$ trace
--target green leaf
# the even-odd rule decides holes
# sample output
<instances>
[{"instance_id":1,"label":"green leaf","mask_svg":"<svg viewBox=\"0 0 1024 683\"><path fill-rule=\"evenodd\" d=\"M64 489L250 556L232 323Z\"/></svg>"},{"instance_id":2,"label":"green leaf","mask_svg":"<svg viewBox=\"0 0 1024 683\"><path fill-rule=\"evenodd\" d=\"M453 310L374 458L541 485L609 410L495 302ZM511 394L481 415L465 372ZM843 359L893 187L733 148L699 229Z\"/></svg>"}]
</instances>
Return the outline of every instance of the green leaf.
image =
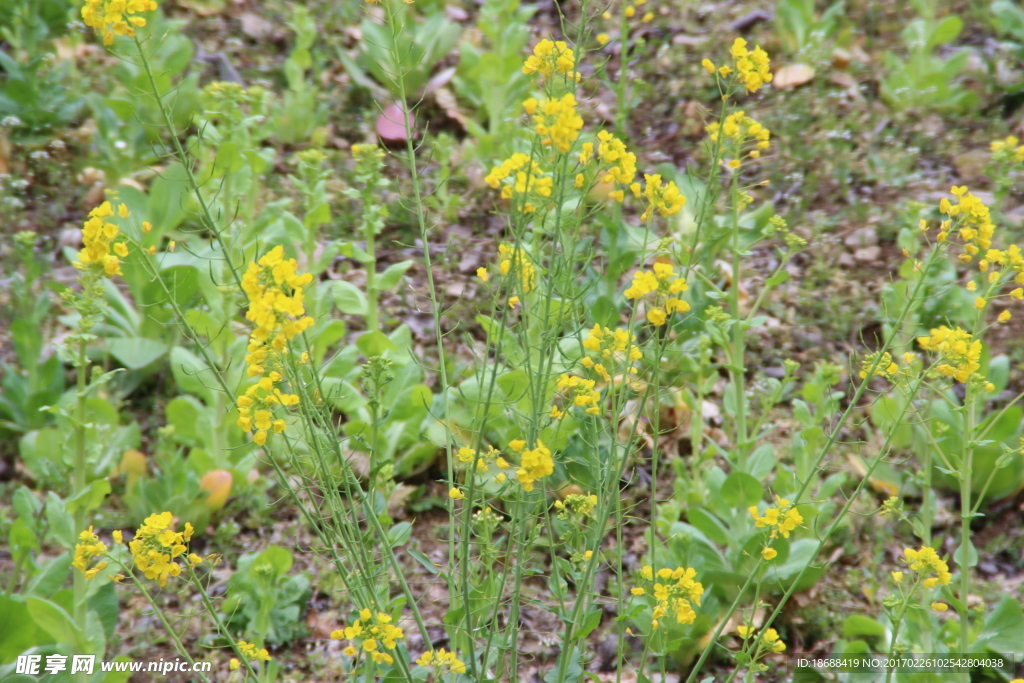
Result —
<instances>
[{"instance_id":1,"label":"green leaf","mask_svg":"<svg viewBox=\"0 0 1024 683\"><path fill-rule=\"evenodd\" d=\"M595 608L588 612L583 618L581 624L577 626L577 631L573 634L575 638L581 640L589 636L601 623L603 611L599 608Z\"/></svg>"},{"instance_id":2,"label":"green leaf","mask_svg":"<svg viewBox=\"0 0 1024 683\"><path fill-rule=\"evenodd\" d=\"M844 621L843 628L843 637L850 639L861 637L881 638L886 635L886 628L879 622L867 616L854 614L850 616Z\"/></svg>"},{"instance_id":3,"label":"green leaf","mask_svg":"<svg viewBox=\"0 0 1024 683\"><path fill-rule=\"evenodd\" d=\"M94 481L87 487L74 496L65 500L66 509L71 513L79 511L88 512L95 509L101 505L106 496L110 493L111 489L110 482L105 479L99 479Z\"/></svg>"},{"instance_id":4,"label":"green leaf","mask_svg":"<svg viewBox=\"0 0 1024 683\"><path fill-rule=\"evenodd\" d=\"M209 406L215 405L215 381L214 376L206 362L190 351L182 347L175 347L170 354L170 363L173 376L179 388L184 392L192 394L200 398Z\"/></svg>"},{"instance_id":5,"label":"green leaf","mask_svg":"<svg viewBox=\"0 0 1024 683\"><path fill-rule=\"evenodd\" d=\"M29 613L36 624L52 636L56 641L70 643L77 648L85 640L82 633L75 625L71 617L62 607L51 601L30 596L25 602Z\"/></svg>"},{"instance_id":6,"label":"green leaf","mask_svg":"<svg viewBox=\"0 0 1024 683\"><path fill-rule=\"evenodd\" d=\"M391 547L393 548L401 546L407 543L411 537L412 533L412 525L408 522L400 522L392 527L388 532L388 540Z\"/></svg>"},{"instance_id":7,"label":"green leaf","mask_svg":"<svg viewBox=\"0 0 1024 683\"><path fill-rule=\"evenodd\" d=\"M51 534L57 542L69 550L75 548L77 535L74 529L73 516L66 511L64 501L55 493L51 491L47 493L46 515Z\"/></svg>"},{"instance_id":8,"label":"green leaf","mask_svg":"<svg viewBox=\"0 0 1024 683\"><path fill-rule=\"evenodd\" d=\"M326 202L320 204L305 214L303 223L308 230L327 223L331 220L330 206Z\"/></svg>"},{"instance_id":9,"label":"green leaf","mask_svg":"<svg viewBox=\"0 0 1024 683\"><path fill-rule=\"evenodd\" d=\"M36 622L35 622L26 605L4 596L0 596L0 614L5 615L0 621L0 665L14 661L17 656L29 648L54 641Z\"/></svg>"},{"instance_id":10,"label":"green leaf","mask_svg":"<svg viewBox=\"0 0 1024 683\"><path fill-rule=\"evenodd\" d=\"M243 158L237 144L229 141L223 141L217 148L215 163L215 174L220 175L226 172L236 172L242 168L243 164Z\"/></svg>"},{"instance_id":11,"label":"green leaf","mask_svg":"<svg viewBox=\"0 0 1024 683\"><path fill-rule=\"evenodd\" d=\"M760 482L751 475L744 472L733 472L727 476L722 486L721 494L726 503L735 508L745 508L757 504L764 497L764 489Z\"/></svg>"},{"instance_id":12,"label":"green leaf","mask_svg":"<svg viewBox=\"0 0 1024 683\"><path fill-rule=\"evenodd\" d=\"M380 330L375 330L362 335L356 340L356 345L365 357L379 356L384 354L385 351L392 350L397 350L398 347Z\"/></svg>"},{"instance_id":13,"label":"green leaf","mask_svg":"<svg viewBox=\"0 0 1024 683\"><path fill-rule=\"evenodd\" d=\"M990 650L997 652L1014 652L1020 650L1021 643L1024 643L1024 612L1019 601L1011 597L1004 597L997 605L985 620L983 633L979 638L979 642L984 642Z\"/></svg>"},{"instance_id":14,"label":"green leaf","mask_svg":"<svg viewBox=\"0 0 1024 683\"><path fill-rule=\"evenodd\" d=\"M722 545L729 545L730 541L730 534L728 528L715 516L701 508L694 507L687 510L687 519L689 523L701 531L713 541Z\"/></svg>"},{"instance_id":15,"label":"green leaf","mask_svg":"<svg viewBox=\"0 0 1024 683\"><path fill-rule=\"evenodd\" d=\"M368 307L366 296L361 290L352 283L342 280L333 281L332 294L336 306L345 314L352 315L366 316Z\"/></svg>"},{"instance_id":16,"label":"green leaf","mask_svg":"<svg viewBox=\"0 0 1024 683\"><path fill-rule=\"evenodd\" d=\"M430 559L417 549L413 548L409 548L405 550L409 555L415 559L431 574L439 574L440 570Z\"/></svg>"},{"instance_id":17,"label":"green leaf","mask_svg":"<svg viewBox=\"0 0 1024 683\"><path fill-rule=\"evenodd\" d=\"M167 344L154 340L142 337L133 338L116 338L108 339L107 346L110 353L123 365L127 368L135 370L145 368L166 354L170 348Z\"/></svg>"},{"instance_id":18,"label":"green leaf","mask_svg":"<svg viewBox=\"0 0 1024 683\"><path fill-rule=\"evenodd\" d=\"M374 286L378 291L386 291L391 289L396 286L401 278L405 273L414 263L411 259L403 262L393 264L389 267L375 279Z\"/></svg>"}]
</instances>

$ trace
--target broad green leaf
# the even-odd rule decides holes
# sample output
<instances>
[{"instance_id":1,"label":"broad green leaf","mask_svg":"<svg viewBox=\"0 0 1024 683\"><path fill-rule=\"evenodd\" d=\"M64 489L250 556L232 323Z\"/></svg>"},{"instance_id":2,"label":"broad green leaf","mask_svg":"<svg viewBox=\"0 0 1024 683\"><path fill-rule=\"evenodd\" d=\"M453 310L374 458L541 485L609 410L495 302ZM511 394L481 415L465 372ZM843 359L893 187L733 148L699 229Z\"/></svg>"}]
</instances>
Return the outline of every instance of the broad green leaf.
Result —
<instances>
[{"instance_id":1,"label":"broad green leaf","mask_svg":"<svg viewBox=\"0 0 1024 683\"><path fill-rule=\"evenodd\" d=\"M405 261L393 264L377 277L374 284L378 291L388 291L394 287L405 273L413 264L412 260Z\"/></svg>"},{"instance_id":2,"label":"broad green leaf","mask_svg":"<svg viewBox=\"0 0 1024 683\"><path fill-rule=\"evenodd\" d=\"M142 337L134 338L116 338L108 339L107 346L110 353L123 365L127 368L134 370L145 368L165 355L169 351L169 346L162 342Z\"/></svg>"},{"instance_id":3,"label":"broad green leaf","mask_svg":"<svg viewBox=\"0 0 1024 683\"><path fill-rule=\"evenodd\" d=\"M364 316L367 314L367 300L365 294L357 287L352 283L342 280L333 281L333 288L332 293L334 301L339 310L346 314Z\"/></svg>"},{"instance_id":4,"label":"broad green leaf","mask_svg":"<svg viewBox=\"0 0 1024 683\"><path fill-rule=\"evenodd\" d=\"M721 490L721 494L726 503L735 508L746 508L756 504L761 501L764 495L764 488L757 479L745 472L733 472L727 476Z\"/></svg>"}]
</instances>

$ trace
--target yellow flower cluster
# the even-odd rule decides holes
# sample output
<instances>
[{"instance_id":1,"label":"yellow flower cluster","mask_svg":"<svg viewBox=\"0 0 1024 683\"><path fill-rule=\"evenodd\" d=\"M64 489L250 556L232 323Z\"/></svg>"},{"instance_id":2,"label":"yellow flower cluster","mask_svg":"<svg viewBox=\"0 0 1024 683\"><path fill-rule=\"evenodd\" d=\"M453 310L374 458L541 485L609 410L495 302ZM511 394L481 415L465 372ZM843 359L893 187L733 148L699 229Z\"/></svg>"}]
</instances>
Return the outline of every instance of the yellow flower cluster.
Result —
<instances>
[{"instance_id":1,"label":"yellow flower cluster","mask_svg":"<svg viewBox=\"0 0 1024 683\"><path fill-rule=\"evenodd\" d=\"M128 255L127 245L123 242L114 242L120 233L118 225L105 219L115 216L115 210L109 201L104 202L90 211L88 220L84 224L82 230L83 249L78 252L78 260L73 265L80 270L85 270L95 265L106 276L123 275L120 266L120 259ZM116 215L123 220L131 216L126 204L119 204L116 210Z\"/></svg>"},{"instance_id":2,"label":"yellow flower cluster","mask_svg":"<svg viewBox=\"0 0 1024 683\"><path fill-rule=\"evenodd\" d=\"M990 150L993 154L993 157L998 160L1004 159L1016 163L1024 163L1024 145L1020 145L1019 139L1015 136L1009 136L1003 140L993 141L990 145Z\"/></svg>"},{"instance_id":3,"label":"yellow flower cluster","mask_svg":"<svg viewBox=\"0 0 1024 683\"><path fill-rule=\"evenodd\" d=\"M920 574L934 574L935 576L924 578L923 584L927 589L940 585L946 585L950 584L952 577L947 564L941 559L933 548L926 546L921 546L917 551L910 548L905 548L903 560L908 563L910 569Z\"/></svg>"},{"instance_id":4,"label":"yellow flower cluster","mask_svg":"<svg viewBox=\"0 0 1024 683\"><path fill-rule=\"evenodd\" d=\"M752 506L747 509L757 528L771 528L771 538L776 538L780 535L788 539L791 532L805 521L802 516L789 500L780 497L775 495L776 506L767 508L762 516L757 506Z\"/></svg>"},{"instance_id":5,"label":"yellow flower cluster","mask_svg":"<svg viewBox=\"0 0 1024 683\"><path fill-rule=\"evenodd\" d=\"M270 661L271 657L266 648L259 648L254 644L242 640L237 643L239 651L249 661Z\"/></svg>"},{"instance_id":6,"label":"yellow flower cluster","mask_svg":"<svg viewBox=\"0 0 1024 683\"><path fill-rule=\"evenodd\" d=\"M760 635L761 647L765 650L778 653L786 650L786 645L780 638L777 632L774 628L768 628ZM755 629L749 626L743 625L737 626L737 632L744 641L755 634Z\"/></svg>"},{"instance_id":7,"label":"yellow flower cluster","mask_svg":"<svg viewBox=\"0 0 1024 683\"><path fill-rule=\"evenodd\" d=\"M568 153L574 141L578 138L583 126L583 120L576 110L577 102L573 94L567 93L560 98L544 99L539 101L531 97L523 102L523 108L533 121L533 129L539 135L543 146L554 146L560 153Z\"/></svg>"},{"instance_id":8,"label":"yellow flower cluster","mask_svg":"<svg viewBox=\"0 0 1024 683\"><path fill-rule=\"evenodd\" d=\"M173 531L173 516L170 511L151 515L144 520L144 524L136 531L134 539L129 543L129 549L134 558L136 565L146 578L158 581L160 586L165 586L169 576L179 576L182 567L173 560L187 553L187 544L191 538L194 529L190 523L186 523L183 532Z\"/></svg>"},{"instance_id":9,"label":"yellow flower cluster","mask_svg":"<svg viewBox=\"0 0 1024 683\"><path fill-rule=\"evenodd\" d=\"M76 546L74 558L72 565L84 574L86 579L90 579L109 565L106 561L102 561L92 566L93 559L105 556L107 552L107 547L93 531L93 527L91 526L79 535L79 542Z\"/></svg>"},{"instance_id":10,"label":"yellow flower cluster","mask_svg":"<svg viewBox=\"0 0 1024 683\"><path fill-rule=\"evenodd\" d=\"M284 379L283 355L289 353L289 342L314 324L314 320L305 314L303 288L312 281L312 274L298 275L296 259L284 259L283 246L277 246L257 261L251 262L242 279L242 286L249 300L249 308L245 317L256 325L248 343L246 361L248 377L259 379L236 400L240 416L237 423L245 432L255 429L253 440L262 447L272 429L274 433L281 433L286 427L284 420L274 418L274 407L279 406L293 406L299 402L299 396L283 392L275 386ZM309 357L303 354L300 363Z\"/></svg>"},{"instance_id":11,"label":"yellow flower cluster","mask_svg":"<svg viewBox=\"0 0 1024 683\"><path fill-rule=\"evenodd\" d=\"M381 644L385 649L394 650L397 646L397 641L401 640L404 636L403 630L391 623L392 619L390 615L383 613L374 614L368 609L364 609L359 612L359 619L355 621L353 625L333 631L330 635L331 639L353 641L360 646L350 645L344 650L344 654L351 656L356 656L360 650L369 653L374 662L380 664L391 664L394 660L391 655L380 650Z\"/></svg>"},{"instance_id":12,"label":"yellow flower cluster","mask_svg":"<svg viewBox=\"0 0 1024 683\"><path fill-rule=\"evenodd\" d=\"M538 439L533 450L527 450L525 440L512 440L509 445L510 449L520 455L520 466L516 474L517 479L527 492L532 491L537 480L550 475L554 473L554 464L551 451Z\"/></svg>"},{"instance_id":13,"label":"yellow flower cluster","mask_svg":"<svg viewBox=\"0 0 1024 683\"><path fill-rule=\"evenodd\" d=\"M624 293L627 299L638 299L655 292L655 306L647 309L646 315L648 322L656 326L666 325L668 315L675 313L684 313L690 310L689 303L675 296L689 290L685 280L676 274L672 265L667 263L656 262L650 270L644 270L636 273L630 286Z\"/></svg>"},{"instance_id":14,"label":"yellow flower cluster","mask_svg":"<svg viewBox=\"0 0 1024 683\"><path fill-rule=\"evenodd\" d=\"M583 347L588 351L598 354L601 358L601 362L596 362L588 356L582 357L581 364L585 367L594 370L606 382L611 381L611 376L607 366L622 363L629 364L642 358L642 353L635 343L637 336L621 328L611 329L596 323L582 343ZM629 367L627 371L631 374L638 373L635 367Z\"/></svg>"},{"instance_id":15,"label":"yellow flower cluster","mask_svg":"<svg viewBox=\"0 0 1024 683\"><path fill-rule=\"evenodd\" d=\"M641 568L641 577L646 581L653 582L653 595L656 601L652 614L651 629L655 630L659 628L661 619L671 613L678 624L692 624L696 617L693 605L699 606L704 589L701 583L694 580L697 572L692 568L678 567L674 570L666 567L654 572L650 565ZM648 592L642 586L631 589L632 595L644 595Z\"/></svg>"},{"instance_id":16,"label":"yellow flower cluster","mask_svg":"<svg viewBox=\"0 0 1024 683\"><path fill-rule=\"evenodd\" d=\"M647 220L656 209L663 218L679 213L686 202L686 197L682 195L673 180L664 185L660 174L644 174L645 184L643 195L647 199L648 207L641 216L641 220ZM639 190L638 183L634 183L632 187L634 194L639 197Z\"/></svg>"},{"instance_id":17,"label":"yellow flower cluster","mask_svg":"<svg viewBox=\"0 0 1024 683\"><path fill-rule=\"evenodd\" d=\"M628 151L624 143L612 134L603 130L598 132L597 138L600 143L596 157L606 166L600 173L600 182L626 186L632 186L637 171L635 154ZM584 143L579 154L580 163L586 166L594 157L594 143ZM610 191L609 196L621 203L625 198L625 192L621 189Z\"/></svg>"},{"instance_id":18,"label":"yellow flower cluster","mask_svg":"<svg viewBox=\"0 0 1024 683\"><path fill-rule=\"evenodd\" d=\"M961 261L968 262L982 250L987 250L991 247L994 230L989 208L970 192L966 186L954 186L949 190L956 199L955 204L946 198L941 199L939 207L940 212L950 218L942 221L937 239L941 242L946 240L952 230L957 230L959 238L963 243L963 253L958 257Z\"/></svg>"},{"instance_id":19,"label":"yellow flower cluster","mask_svg":"<svg viewBox=\"0 0 1024 683\"><path fill-rule=\"evenodd\" d=\"M730 50L730 54L734 61L735 68L724 65L717 68L710 59L703 59L702 64L709 73L717 72L720 77L726 78L735 73L738 81L750 92L754 92L773 80L773 75L770 70L770 60L766 52L757 45L753 51L747 50L747 41L741 38L736 38Z\"/></svg>"},{"instance_id":20,"label":"yellow flower cluster","mask_svg":"<svg viewBox=\"0 0 1024 683\"><path fill-rule=\"evenodd\" d=\"M525 74L539 73L545 76L560 75L570 77L575 73L574 79L579 82L581 75L575 69L575 59L573 50L563 41L552 41L545 38L536 45L531 56L527 58L521 71Z\"/></svg>"},{"instance_id":21,"label":"yellow flower cluster","mask_svg":"<svg viewBox=\"0 0 1024 683\"><path fill-rule=\"evenodd\" d=\"M499 256L499 271L503 277L511 273L518 279L521 292L528 293L536 287L536 269L523 249L502 243L498 248Z\"/></svg>"},{"instance_id":22,"label":"yellow flower cluster","mask_svg":"<svg viewBox=\"0 0 1024 683\"><path fill-rule=\"evenodd\" d=\"M85 0L81 13L84 23L95 30L97 34L103 35L103 45L112 45L115 35L134 36L136 27L142 27L146 25L146 18L133 15L158 9L155 0Z\"/></svg>"},{"instance_id":23,"label":"yellow flower cluster","mask_svg":"<svg viewBox=\"0 0 1024 683\"><path fill-rule=\"evenodd\" d=\"M491 170L485 178L485 182L494 189L501 189L501 195L503 199L510 199L517 195L534 195L544 198L548 198L552 195L553 185L553 179L547 175L540 165L524 153L514 153L513 155ZM536 207L532 202L526 201L523 205L522 209L524 213L530 213L535 211ZM511 182L502 183L507 180Z\"/></svg>"},{"instance_id":24,"label":"yellow flower cluster","mask_svg":"<svg viewBox=\"0 0 1024 683\"><path fill-rule=\"evenodd\" d=\"M569 407L583 408L587 414L596 415L601 414L600 401L600 393L595 389L596 381L582 378L574 375L562 374L557 381L556 386L557 390L562 393L571 404ZM551 417L558 419L566 415L565 411L560 410L557 406L552 406Z\"/></svg>"},{"instance_id":25,"label":"yellow flower cluster","mask_svg":"<svg viewBox=\"0 0 1024 683\"><path fill-rule=\"evenodd\" d=\"M501 455L501 451L497 450L493 446L489 446L487 451L480 452L468 447L461 447L456 452L456 458L465 465L474 466L478 472L484 472L488 471L492 463L502 470L509 468L509 464Z\"/></svg>"},{"instance_id":26,"label":"yellow flower cluster","mask_svg":"<svg viewBox=\"0 0 1024 683\"><path fill-rule=\"evenodd\" d=\"M966 382L980 367L980 360L982 348L982 341L972 339L972 335L961 328L951 329L945 326L930 330L930 336L918 337L917 341L924 350L938 352L943 363L935 368L939 373L953 378L960 382Z\"/></svg>"},{"instance_id":27,"label":"yellow flower cluster","mask_svg":"<svg viewBox=\"0 0 1024 683\"><path fill-rule=\"evenodd\" d=\"M762 151L770 147L770 130L740 110L729 115L721 124L714 122L708 125L705 129L711 141L717 143L721 137L727 138L735 143L738 155L742 155L743 149L749 142L754 148L747 151L747 156L752 159L758 159ZM739 158L729 161L730 167L737 168L740 164Z\"/></svg>"},{"instance_id":28,"label":"yellow flower cluster","mask_svg":"<svg viewBox=\"0 0 1024 683\"><path fill-rule=\"evenodd\" d=\"M417 665L425 667L433 667L437 669L439 675L444 668L456 674L466 673L466 667L464 663L458 659L454 652L448 652L443 648L436 651L432 650L425 652L422 656L415 661Z\"/></svg>"}]
</instances>

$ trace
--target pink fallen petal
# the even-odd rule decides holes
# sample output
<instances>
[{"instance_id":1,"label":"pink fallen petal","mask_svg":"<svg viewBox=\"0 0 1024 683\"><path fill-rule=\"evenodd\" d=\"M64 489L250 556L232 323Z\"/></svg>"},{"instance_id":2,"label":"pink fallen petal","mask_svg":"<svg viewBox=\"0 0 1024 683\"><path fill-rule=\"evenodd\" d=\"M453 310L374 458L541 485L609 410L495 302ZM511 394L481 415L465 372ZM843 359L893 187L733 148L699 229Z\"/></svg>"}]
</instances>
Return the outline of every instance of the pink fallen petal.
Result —
<instances>
[{"instance_id":1,"label":"pink fallen petal","mask_svg":"<svg viewBox=\"0 0 1024 683\"><path fill-rule=\"evenodd\" d=\"M408 113L405 114L405 125L403 125L403 112L401 107L397 104L390 104L378 117L376 123L376 132L383 140L399 141L408 139L408 130L414 130L414 124L412 115Z\"/></svg>"}]
</instances>

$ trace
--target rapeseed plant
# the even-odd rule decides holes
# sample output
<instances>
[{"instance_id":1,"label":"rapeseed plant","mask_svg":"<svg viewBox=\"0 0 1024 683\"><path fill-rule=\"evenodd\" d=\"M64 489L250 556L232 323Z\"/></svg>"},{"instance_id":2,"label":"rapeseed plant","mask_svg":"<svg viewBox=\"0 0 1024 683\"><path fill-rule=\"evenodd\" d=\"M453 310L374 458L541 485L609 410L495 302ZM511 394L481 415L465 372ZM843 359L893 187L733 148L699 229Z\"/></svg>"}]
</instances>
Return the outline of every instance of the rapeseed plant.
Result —
<instances>
[{"instance_id":1,"label":"rapeseed plant","mask_svg":"<svg viewBox=\"0 0 1024 683\"><path fill-rule=\"evenodd\" d=\"M773 81L768 54L738 37L730 49L731 66L703 61L723 94L721 115L707 125L708 187L693 210L696 227L689 244L657 239L659 225L683 212L688 198L666 174L643 173L622 129L589 131L579 93L581 42L541 40L521 67L536 89L521 105L524 115L516 135L483 180L496 195L507 229L492 263L475 272L490 307L476 319L487 334L479 364L453 383L432 264L413 136L407 136L405 153L412 189L410 204L418 224L436 341L438 394L430 406L432 438L444 454L447 564L421 559L446 585L450 602L444 623L451 651L436 650L394 548L406 542L385 512L388 464L376 462L384 388L400 370L395 348L359 347L367 361L360 376L372 415L369 476L354 471L331 405L333 394L316 348L319 289L312 271L302 274L287 245L233 244L192 171L138 38L131 30L156 3L89 0L89 7L103 7L103 23L90 23L110 45L115 34L133 37L206 229L213 235L230 281L218 285L245 296L248 333L243 389L197 344L218 385L236 401L238 426L251 435L330 558L359 619L333 632L354 670L409 681L431 674L519 681L524 589L529 576L549 573L550 609L561 623L560 654L546 680L564 683L588 656L585 639L601 624L604 607L595 579L605 569L619 617L618 677L626 667L627 602L643 603L645 648L638 674L643 675L651 653L666 654L677 632L705 643L688 679L693 681L735 613L753 597L756 606L788 538L801 534L812 474L818 471L872 377L896 378L911 397L926 379L911 359L893 360L894 333L862 364L861 382L810 458L808 475L763 510L750 499L735 508L736 527L761 536L750 573L725 612L711 615L697 569L667 562L666 530L657 517L662 401L677 380L663 367L668 351L685 345L685 325L703 325L708 334L697 355L728 369L727 404L734 433L724 458L735 473L748 474L755 445L769 433L747 404L745 334L754 325L762 291L750 310L740 306L741 257L751 248L739 214L755 199L740 178L771 148L771 132L733 102ZM1024 290L996 291L1024 270L1019 251L991 249L994 230L986 207L964 188L954 188L955 203L943 200L943 223L923 270L954 241L984 276L983 307L997 298L1024 299ZM208 559L188 552L191 527L176 532L170 512L149 516L128 546L135 569L161 586L178 576L197 586L213 619L216 612L194 575ZM627 588L622 533L625 517L619 483L639 457L651 459L651 514L645 534L648 558L634 586ZM373 145L355 145L351 148L362 187L353 194L362 201L371 315L365 315L370 339L384 337L377 309L373 240L387 211L372 196L383 180L386 152ZM78 264L89 278L114 277L136 240L121 237L128 210L109 203L95 210ZM918 340L922 349L937 356L936 375L976 384L982 349L979 329L940 327ZM597 278L609 282L605 315L593 304L591 273L605 244L590 220L599 211L631 224L621 235L637 255L619 272L606 263ZM763 667L763 659L787 649L773 623L810 564L805 564L760 627L739 627L748 680ZM948 566L923 548L905 556L923 590L950 583ZM109 550L88 527L75 551L75 566L84 577L101 576ZM781 235L783 261L806 243L775 216L756 240ZM269 661L269 653L257 644L233 640L233 669ZM399 66L403 20L393 0L381 5ZM321 152L307 149L298 159L309 189L323 181ZM427 649L413 661L403 629L393 622L404 607ZM236 87L216 86L205 95L228 118L242 95ZM706 264L712 243L725 244L733 260L728 278L719 278ZM813 562L863 489L863 481L818 537ZM690 285L726 300L696 319ZM923 278L918 277L894 330L921 301ZM622 8L622 19L652 20L637 1ZM394 82L401 111L410 111L402 73ZM714 214L723 186L728 213L720 226ZM872 470L891 449L892 432L888 432ZM305 236L308 262L316 240L315 225ZM550 563L537 562L546 542Z\"/></svg>"}]
</instances>

